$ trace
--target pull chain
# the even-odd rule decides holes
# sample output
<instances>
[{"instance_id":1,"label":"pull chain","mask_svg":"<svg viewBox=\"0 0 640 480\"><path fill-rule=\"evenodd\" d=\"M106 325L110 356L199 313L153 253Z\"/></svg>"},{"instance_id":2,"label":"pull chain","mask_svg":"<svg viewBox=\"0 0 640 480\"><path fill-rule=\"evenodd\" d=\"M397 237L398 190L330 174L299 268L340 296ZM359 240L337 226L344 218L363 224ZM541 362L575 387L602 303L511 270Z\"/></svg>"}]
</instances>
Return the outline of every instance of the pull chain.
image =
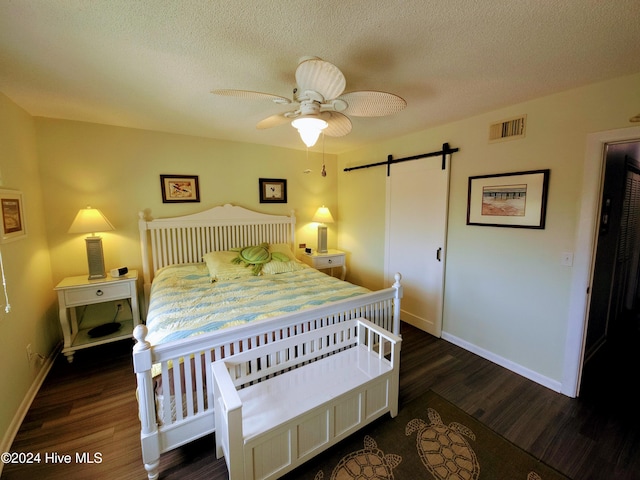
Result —
<instances>
[{"instance_id":1,"label":"pull chain","mask_svg":"<svg viewBox=\"0 0 640 480\"><path fill-rule=\"evenodd\" d=\"M322 177L326 177L325 158L325 135L323 131L322 136L322 168L321 173Z\"/></svg>"}]
</instances>

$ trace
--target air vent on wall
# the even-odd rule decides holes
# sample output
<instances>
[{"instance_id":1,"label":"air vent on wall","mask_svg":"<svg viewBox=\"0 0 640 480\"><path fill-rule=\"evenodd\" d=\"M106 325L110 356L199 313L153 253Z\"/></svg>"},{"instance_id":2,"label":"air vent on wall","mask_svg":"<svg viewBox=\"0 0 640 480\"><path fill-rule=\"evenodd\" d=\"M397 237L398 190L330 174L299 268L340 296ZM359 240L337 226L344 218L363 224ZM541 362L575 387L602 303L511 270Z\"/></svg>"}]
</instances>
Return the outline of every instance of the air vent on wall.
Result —
<instances>
[{"instance_id":1,"label":"air vent on wall","mask_svg":"<svg viewBox=\"0 0 640 480\"><path fill-rule=\"evenodd\" d=\"M490 125L489 140L490 143L518 138L522 138L525 136L526 126L526 114L513 118L509 119Z\"/></svg>"}]
</instances>

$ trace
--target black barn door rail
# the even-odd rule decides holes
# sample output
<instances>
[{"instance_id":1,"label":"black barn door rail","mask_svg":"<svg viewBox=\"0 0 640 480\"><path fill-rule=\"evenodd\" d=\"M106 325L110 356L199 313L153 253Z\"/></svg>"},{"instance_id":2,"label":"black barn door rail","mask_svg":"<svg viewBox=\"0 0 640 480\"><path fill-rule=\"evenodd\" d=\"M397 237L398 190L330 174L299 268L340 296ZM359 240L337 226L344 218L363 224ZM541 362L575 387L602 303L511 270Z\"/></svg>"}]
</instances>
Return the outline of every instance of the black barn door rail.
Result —
<instances>
[{"instance_id":1,"label":"black barn door rail","mask_svg":"<svg viewBox=\"0 0 640 480\"><path fill-rule=\"evenodd\" d=\"M398 159L393 159L392 155L388 155L387 161L353 167L349 167L344 169L345 172L378 166L387 165L387 176L390 176L390 168L392 164L424 158L438 156L442 155L442 169L446 169L446 155L460 151L458 148L450 148L448 143L443 143L442 150Z\"/></svg>"}]
</instances>

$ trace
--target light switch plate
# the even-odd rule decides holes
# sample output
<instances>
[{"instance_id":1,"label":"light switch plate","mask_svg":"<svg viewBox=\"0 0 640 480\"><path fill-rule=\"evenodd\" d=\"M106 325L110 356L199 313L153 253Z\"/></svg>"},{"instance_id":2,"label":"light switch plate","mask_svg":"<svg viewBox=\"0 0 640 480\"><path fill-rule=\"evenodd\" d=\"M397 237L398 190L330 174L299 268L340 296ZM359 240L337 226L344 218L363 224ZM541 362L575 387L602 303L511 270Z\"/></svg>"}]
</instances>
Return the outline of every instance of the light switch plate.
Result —
<instances>
[{"instance_id":1,"label":"light switch plate","mask_svg":"<svg viewBox=\"0 0 640 480\"><path fill-rule=\"evenodd\" d=\"M573 253L571 252L562 252L561 257L560 264L563 266L572 266L573 262Z\"/></svg>"}]
</instances>

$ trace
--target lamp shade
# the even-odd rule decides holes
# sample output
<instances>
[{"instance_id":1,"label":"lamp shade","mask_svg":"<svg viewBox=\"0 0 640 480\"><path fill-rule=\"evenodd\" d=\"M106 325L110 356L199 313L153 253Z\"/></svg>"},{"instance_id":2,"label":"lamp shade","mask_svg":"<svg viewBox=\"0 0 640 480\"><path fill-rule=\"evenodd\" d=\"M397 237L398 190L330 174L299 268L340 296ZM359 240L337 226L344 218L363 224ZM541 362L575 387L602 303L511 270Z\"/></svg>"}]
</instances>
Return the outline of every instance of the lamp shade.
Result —
<instances>
[{"instance_id":1,"label":"lamp shade","mask_svg":"<svg viewBox=\"0 0 640 480\"><path fill-rule=\"evenodd\" d=\"M292 121L291 125L298 130L301 138L307 147L312 147L317 141L322 130L328 126L327 122L316 116L312 116L302 116Z\"/></svg>"},{"instance_id":2,"label":"lamp shade","mask_svg":"<svg viewBox=\"0 0 640 480\"><path fill-rule=\"evenodd\" d=\"M334 223L334 220L328 208L323 205L322 207L318 208L312 220L313 222L324 223L322 224L330 223Z\"/></svg>"},{"instance_id":3,"label":"lamp shade","mask_svg":"<svg viewBox=\"0 0 640 480\"><path fill-rule=\"evenodd\" d=\"M113 226L100 210L89 207L80 210L73 221L68 231L69 234L92 233L110 231L115 230Z\"/></svg>"}]
</instances>

